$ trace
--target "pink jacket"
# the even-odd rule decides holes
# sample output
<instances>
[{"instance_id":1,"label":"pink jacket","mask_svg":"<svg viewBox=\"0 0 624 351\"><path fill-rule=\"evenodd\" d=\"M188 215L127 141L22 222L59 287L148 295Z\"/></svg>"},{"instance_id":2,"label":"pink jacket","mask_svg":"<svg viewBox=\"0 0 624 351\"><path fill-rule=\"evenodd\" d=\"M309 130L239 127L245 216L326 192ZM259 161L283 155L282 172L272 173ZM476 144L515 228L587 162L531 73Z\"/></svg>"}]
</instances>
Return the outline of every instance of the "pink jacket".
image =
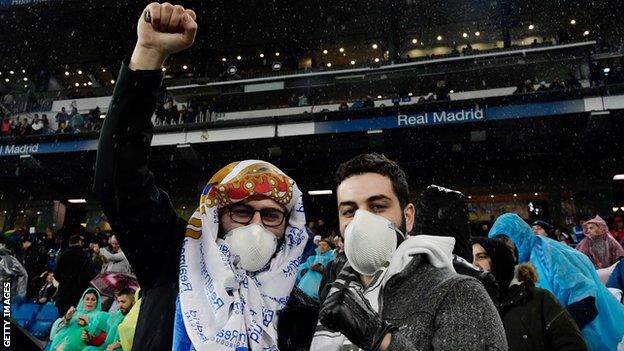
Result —
<instances>
[{"instance_id":1,"label":"pink jacket","mask_svg":"<svg viewBox=\"0 0 624 351\"><path fill-rule=\"evenodd\" d=\"M576 249L588 256L596 268L597 269L607 268L615 263L619 257L624 257L624 250L620 244L610 235L607 224L600 216L596 216L596 217L588 221L583 224L583 230L586 237L577 245ZM596 224L600 229L600 233L596 235L592 236L588 233L587 228L588 224Z\"/></svg>"}]
</instances>

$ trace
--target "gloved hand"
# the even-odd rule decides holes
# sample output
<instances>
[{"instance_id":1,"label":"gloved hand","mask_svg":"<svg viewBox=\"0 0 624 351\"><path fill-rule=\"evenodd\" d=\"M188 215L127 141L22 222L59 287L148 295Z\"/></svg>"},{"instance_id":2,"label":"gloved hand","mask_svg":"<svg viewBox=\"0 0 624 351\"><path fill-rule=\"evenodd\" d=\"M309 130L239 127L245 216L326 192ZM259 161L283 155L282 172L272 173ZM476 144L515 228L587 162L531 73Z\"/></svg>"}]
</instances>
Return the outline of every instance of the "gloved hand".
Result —
<instances>
[{"instance_id":1,"label":"gloved hand","mask_svg":"<svg viewBox=\"0 0 624 351\"><path fill-rule=\"evenodd\" d=\"M378 313L373 309L360 290L352 288L345 288L329 296L322 307L319 316L321 324L331 330L340 332L344 335L355 345L364 350L371 351L376 351L378 350L385 335L398 329L398 328L382 320Z\"/></svg>"}]
</instances>

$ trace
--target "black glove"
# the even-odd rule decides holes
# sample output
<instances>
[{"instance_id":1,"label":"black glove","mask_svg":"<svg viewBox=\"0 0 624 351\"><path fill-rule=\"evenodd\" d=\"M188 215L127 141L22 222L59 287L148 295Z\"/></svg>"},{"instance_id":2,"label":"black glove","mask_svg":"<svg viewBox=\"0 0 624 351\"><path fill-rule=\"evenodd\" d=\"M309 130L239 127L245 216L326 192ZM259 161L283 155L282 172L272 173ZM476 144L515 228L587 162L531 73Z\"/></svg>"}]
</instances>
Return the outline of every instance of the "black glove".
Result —
<instances>
[{"instance_id":1,"label":"black glove","mask_svg":"<svg viewBox=\"0 0 624 351\"><path fill-rule=\"evenodd\" d=\"M322 325L331 330L340 332L344 335L355 345L364 350L371 351L378 351L385 334L398 330L398 328L382 320L378 313L374 310L360 291L353 288L346 288L330 295L325 301L319 315L319 319Z\"/></svg>"}]
</instances>

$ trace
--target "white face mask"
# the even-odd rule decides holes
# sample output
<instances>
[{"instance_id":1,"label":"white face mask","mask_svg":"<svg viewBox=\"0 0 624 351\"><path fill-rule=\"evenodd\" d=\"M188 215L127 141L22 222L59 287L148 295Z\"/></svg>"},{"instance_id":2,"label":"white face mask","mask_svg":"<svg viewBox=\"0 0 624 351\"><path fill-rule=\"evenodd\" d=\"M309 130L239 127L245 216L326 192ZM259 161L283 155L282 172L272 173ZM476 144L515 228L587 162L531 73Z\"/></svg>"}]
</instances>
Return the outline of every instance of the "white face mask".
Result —
<instances>
[{"instance_id":1,"label":"white face mask","mask_svg":"<svg viewBox=\"0 0 624 351\"><path fill-rule=\"evenodd\" d=\"M357 210L351 222L346 228L344 234L344 252L351 266L359 273L367 276L371 276L389 260L397 247L397 230L388 219L364 210Z\"/></svg>"},{"instance_id":2,"label":"white face mask","mask_svg":"<svg viewBox=\"0 0 624 351\"><path fill-rule=\"evenodd\" d=\"M229 245L231 254L234 258L234 265L238 268L251 272L257 271L263 268L269 261L275 252L277 245L277 239L276 235L267 230L263 225L255 223L243 227L239 227L232 230L227 233L224 238L225 242Z\"/></svg>"}]
</instances>

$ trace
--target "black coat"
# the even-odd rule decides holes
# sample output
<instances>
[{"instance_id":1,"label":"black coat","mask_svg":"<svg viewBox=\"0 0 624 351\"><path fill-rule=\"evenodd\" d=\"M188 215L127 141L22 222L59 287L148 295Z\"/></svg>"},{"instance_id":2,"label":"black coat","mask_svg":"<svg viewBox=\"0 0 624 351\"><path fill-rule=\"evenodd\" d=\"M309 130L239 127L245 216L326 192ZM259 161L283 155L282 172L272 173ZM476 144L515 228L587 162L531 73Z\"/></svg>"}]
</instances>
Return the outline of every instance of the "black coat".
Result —
<instances>
[{"instance_id":1,"label":"black coat","mask_svg":"<svg viewBox=\"0 0 624 351\"><path fill-rule=\"evenodd\" d=\"M587 350L587 347L577 326L572 318L551 293L546 290L530 286L525 283L510 286L504 301L501 303L500 310L510 351L568 351Z\"/></svg>"},{"instance_id":2,"label":"black coat","mask_svg":"<svg viewBox=\"0 0 624 351\"><path fill-rule=\"evenodd\" d=\"M167 193L155 185L154 176L148 168L151 141L153 134L151 117L156 107L157 97L162 79L161 70L141 71L131 71L126 64L122 64L107 115L100 133L94 184L94 190L126 256L136 275L142 290L142 302L134 337L133 351L171 350L172 346L176 298L178 294L179 262L187 222L176 214ZM292 313L296 316L299 310L296 306L307 306L306 302L300 300L302 294L293 292L287 306L280 314L280 320L294 320L288 314ZM288 340L295 336L284 335L283 327L278 325L278 340ZM313 325L310 331L302 334L313 334ZM279 350L290 350L285 347Z\"/></svg>"},{"instance_id":3,"label":"black coat","mask_svg":"<svg viewBox=\"0 0 624 351\"><path fill-rule=\"evenodd\" d=\"M94 278L96 273L92 266L90 256L79 246L73 246L66 250L59 255L55 273L55 278L59 283L56 304L60 314L64 314L72 306L76 307L83 293L89 286L90 280Z\"/></svg>"}]
</instances>

